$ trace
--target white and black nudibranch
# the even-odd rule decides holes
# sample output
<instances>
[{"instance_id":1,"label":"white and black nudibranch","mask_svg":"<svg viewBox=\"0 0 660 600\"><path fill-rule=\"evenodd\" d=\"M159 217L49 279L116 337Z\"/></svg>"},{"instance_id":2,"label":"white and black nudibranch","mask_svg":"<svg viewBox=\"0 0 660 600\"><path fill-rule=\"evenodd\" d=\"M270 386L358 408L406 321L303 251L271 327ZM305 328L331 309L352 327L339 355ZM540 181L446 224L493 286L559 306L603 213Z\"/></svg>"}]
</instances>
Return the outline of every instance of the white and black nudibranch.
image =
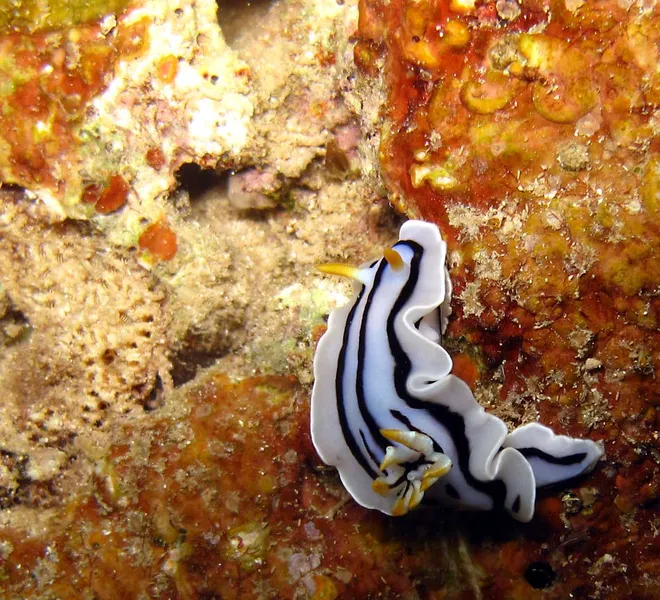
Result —
<instances>
[{"instance_id":1,"label":"white and black nudibranch","mask_svg":"<svg viewBox=\"0 0 660 600\"><path fill-rule=\"evenodd\" d=\"M535 422L508 432L505 422L483 410L464 381L451 374L452 360L440 343L450 311L451 284L445 267L446 245L435 225L419 221L408 221L401 228L399 241L381 259L358 267L336 264L321 266L322 271L347 276L355 280L355 296L349 304L330 313L328 328L319 343L314 361L315 382L312 397L311 431L314 444L324 462L337 468L347 490L359 504L393 515L403 515L426 498L453 507L483 510L504 508L517 520L528 522L534 514L536 488L560 482L589 471L603 454L601 448L593 441L562 436Z\"/></svg>"}]
</instances>

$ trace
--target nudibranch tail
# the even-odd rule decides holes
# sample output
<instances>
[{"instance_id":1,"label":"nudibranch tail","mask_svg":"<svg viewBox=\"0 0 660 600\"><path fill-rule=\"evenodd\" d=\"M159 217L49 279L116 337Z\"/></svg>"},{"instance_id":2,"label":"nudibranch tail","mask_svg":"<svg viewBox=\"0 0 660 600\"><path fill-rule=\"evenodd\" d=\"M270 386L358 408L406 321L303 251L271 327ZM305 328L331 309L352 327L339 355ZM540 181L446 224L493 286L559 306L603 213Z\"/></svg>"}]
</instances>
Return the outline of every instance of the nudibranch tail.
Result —
<instances>
[{"instance_id":1,"label":"nudibranch tail","mask_svg":"<svg viewBox=\"0 0 660 600\"><path fill-rule=\"evenodd\" d=\"M590 440L578 439L556 434L550 429L538 423L531 423L520 427L511 432L504 441L504 447L514 448L526 458L533 470L537 488L555 484L565 480L573 478L591 470L603 455L603 451L601 447Z\"/></svg>"},{"instance_id":2,"label":"nudibranch tail","mask_svg":"<svg viewBox=\"0 0 660 600\"><path fill-rule=\"evenodd\" d=\"M446 246L436 225L410 220L401 227L399 241L384 252L382 259L357 267L334 264L320 266L322 272L350 277L357 282L352 302L330 313L327 331L321 339L315 356L311 422L313 443L324 462L337 467L344 486L358 503L391 515L403 515L430 496L448 506L485 510L502 507L521 522L532 519L537 487L566 480L590 470L603 453L593 441L555 435L549 428L533 423L509 432L504 422L482 409L467 384L451 374L452 360L441 344L450 310L451 283L445 266Z\"/></svg>"}]
</instances>

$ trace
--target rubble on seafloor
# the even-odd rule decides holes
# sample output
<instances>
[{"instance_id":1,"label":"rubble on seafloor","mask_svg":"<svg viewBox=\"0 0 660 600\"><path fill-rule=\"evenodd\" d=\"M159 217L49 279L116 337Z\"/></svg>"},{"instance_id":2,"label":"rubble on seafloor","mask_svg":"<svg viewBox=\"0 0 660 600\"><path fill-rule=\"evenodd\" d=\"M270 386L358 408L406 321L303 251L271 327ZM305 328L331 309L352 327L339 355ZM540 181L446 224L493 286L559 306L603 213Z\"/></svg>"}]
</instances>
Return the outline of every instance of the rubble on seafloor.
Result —
<instances>
[{"instance_id":1,"label":"rubble on seafloor","mask_svg":"<svg viewBox=\"0 0 660 600\"><path fill-rule=\"evenodd\" d=\"M425 599L656 598L660 592L660 476L658 360L658 226L657 70L659 18L655 6L632 2L483 2L434 0L289 0L252 2L165 0L101 3L51 1L49 12L36 2L14 3L0 15L0 202L0 598L388 598ZM402 213L435 221L448 239L454 298L448 340L456 374L469 383L482 404L512 425L534 420L603 442L607 455L594 473L566 488L541 494L533 523L521 526L501 515L419 511L398 520L358 507L312 449L308 429L312 355L330 309L345 302L351 287L313 272L319 261L362 262L394 240L401 218L387 205L386 194Z\"/></svg>"}]
</instances>

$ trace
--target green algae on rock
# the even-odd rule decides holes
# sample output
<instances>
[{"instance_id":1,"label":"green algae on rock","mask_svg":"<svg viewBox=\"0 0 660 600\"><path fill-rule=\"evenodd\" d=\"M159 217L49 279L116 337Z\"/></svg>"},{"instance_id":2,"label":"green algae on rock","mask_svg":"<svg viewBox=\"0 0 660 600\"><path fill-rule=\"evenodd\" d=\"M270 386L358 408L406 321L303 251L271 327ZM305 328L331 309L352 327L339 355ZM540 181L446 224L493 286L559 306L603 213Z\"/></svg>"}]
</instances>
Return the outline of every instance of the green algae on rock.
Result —
<instances>
[{"instance_id":1,"label":"green algae on rock","mask_svg":"<svg viewBox=\"0 0 660 600\"><path fill-rule=\"evenodd\" d=\"M86 24L112 13L117 13L130 4L131 0L8 0L7 4L0 13L0 34L25 32L32 33L45 30L64 29Z\"/></svg>"}]
</instances>

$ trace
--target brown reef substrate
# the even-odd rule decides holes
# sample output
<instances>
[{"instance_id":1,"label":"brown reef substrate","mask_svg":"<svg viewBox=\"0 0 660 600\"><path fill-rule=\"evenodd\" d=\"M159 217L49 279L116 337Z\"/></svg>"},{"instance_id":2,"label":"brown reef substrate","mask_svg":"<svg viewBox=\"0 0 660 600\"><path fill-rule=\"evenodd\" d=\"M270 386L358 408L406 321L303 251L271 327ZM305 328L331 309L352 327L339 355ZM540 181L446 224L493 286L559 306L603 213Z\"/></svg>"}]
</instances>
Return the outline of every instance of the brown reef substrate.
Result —
<instances>
[{"instance_id":1,"label":"brown reef substrate","mask_svg":"<svg viewBox=\"0 0 660 600\"><path fill-rule=\"evenodd\" d=\"M72 598L87 595L97 598L258 598L262 597L311 598L421 597L430 598L562 598L567 588L577 597L588 597L593 580L608 590L626 585L634 598L653 598L653 581L645 576L657 563L637 561L639 554L655 546L653 528L643 526L652 509L636 509L636 520L621 521L621 501L635 502L634 491L616 489L605 470L572 489L547 493L538 501L538 514L531 526L512 523L505 515L420 511L398 520L358 507L344 491L333 470L321 464L310 442L308 390L289 376L254 377L234 383L224 375L209 374L200 382L176 393L176 406L152 415L136 435L135 422L119 428L103 457L87 472L86 483L64 506L42 509L33 529L41 533L25 538L25 531L6 527L3 532L1 573L6 596ZM550 587L547 591L536 590L530 584ZM29 508L16 507L16 512L32 512ZM81 459L71 455L67 458L74 464Z\"/></svg>"}]
</instances>

